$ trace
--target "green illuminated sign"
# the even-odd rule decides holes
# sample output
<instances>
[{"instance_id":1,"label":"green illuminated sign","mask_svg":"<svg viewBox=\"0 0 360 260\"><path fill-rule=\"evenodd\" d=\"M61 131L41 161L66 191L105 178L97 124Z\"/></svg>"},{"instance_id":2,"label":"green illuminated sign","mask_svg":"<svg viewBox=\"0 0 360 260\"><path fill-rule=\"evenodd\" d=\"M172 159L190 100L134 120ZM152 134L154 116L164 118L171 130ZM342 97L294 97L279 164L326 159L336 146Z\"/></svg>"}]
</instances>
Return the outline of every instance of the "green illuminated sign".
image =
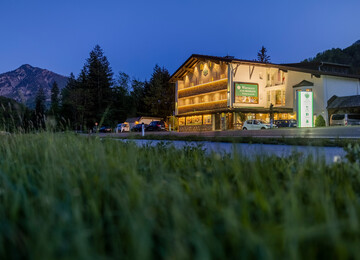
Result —
<instances>
[{"instance_id":1,"label":"green illuminated sign","mask_svg":"<svg viewBox=\"0 0 360 260\"><path fill-rule=\"evenodd\" d=\"M244 83L234 83L235 93L235 103L244 103L255 104L259 103L258 86L258 84Z\"/></svg>"},{"instance_id":2,"label":"green illuminated sign","mask_svg":"<svg viewBox=\"0 0 360 260\"><path fill-rule=\"evenodd\" d=\"M313 92L299 91L298 94L298 127L313 127Z\"/></svg>"}]
</instances>

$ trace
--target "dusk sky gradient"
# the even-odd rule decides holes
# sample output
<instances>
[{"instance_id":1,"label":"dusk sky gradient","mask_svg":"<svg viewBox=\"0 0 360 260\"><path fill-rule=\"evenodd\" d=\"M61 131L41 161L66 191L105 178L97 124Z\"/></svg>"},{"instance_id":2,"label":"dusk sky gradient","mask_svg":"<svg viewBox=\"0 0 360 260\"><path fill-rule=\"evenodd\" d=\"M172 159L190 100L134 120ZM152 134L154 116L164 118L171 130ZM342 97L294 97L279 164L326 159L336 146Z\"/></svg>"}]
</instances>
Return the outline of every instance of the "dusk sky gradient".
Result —
<instances>
[{"instance_id":1,"label":"dusk sky gradient","mask_svg":"<svg viewBox=\"0 0 360 260\"><path fill-rule=\"evenodd\" d=\"M166 67L171 74L193 53L220 56L231 55L241 59L255 59L258 50L264 45L268 50L272 62L277 63L298 62L313 56L320 52L333 47L344 48L349 46L360 39L360 0L338 1L329 0L277 1L216 1L212 0L202 1L125 1L105 0L101 1L85 0L40 1L34 0L1 0L0 5L0 73L16 69L23 64L44 68L66 76L72 72L77 76L93 47L98 44L103 48L115 75L122 71L140 80L149 79L155 64Z\"/></svg>"}]
</instances>

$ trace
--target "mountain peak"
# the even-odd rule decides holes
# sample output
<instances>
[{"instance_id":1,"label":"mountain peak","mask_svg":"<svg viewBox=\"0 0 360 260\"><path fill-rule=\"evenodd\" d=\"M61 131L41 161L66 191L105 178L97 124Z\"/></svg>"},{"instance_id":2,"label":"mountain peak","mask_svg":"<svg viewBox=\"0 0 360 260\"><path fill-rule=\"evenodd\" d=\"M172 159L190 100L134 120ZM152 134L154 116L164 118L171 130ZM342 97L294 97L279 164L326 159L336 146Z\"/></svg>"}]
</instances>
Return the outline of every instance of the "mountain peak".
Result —
<instances>
[{"instance_id":1,"label":"mountain peak","mask_svg":"<svg viewBox=\"0 0 360 260\"><path fill-rule=\"evenodd\" d=\"M25 73L29 73L34 72L37 68L34 67L28 64L23 64L25 65L21 65L18 69L15 70L18 71L24 71Z\"/></svg>"},{"instance_id":2,"label":"mountain peak","mask_svg":"<svg viewBox=\"0 0 360 260\"><path fill-rule=\"evenodd\" d=\"M28 64L22 64L24 65L20 66L20 68L32 68L34 67Z\"/></svg>"},{"instance_id":3,"label":"mountain peak","mask_svg":"<svg viewBox=\"0 0 360 260\"><path fill-rule=\"evenodd\" d=\"M0 96L4 96L15 100L19 102L24 103L28 106L34 108L36 95L39 89L43 88L46 98L47 106L50 101L51 89L54 82L58 82L57 83L60 89L64 88L67 82L67 77L57 74L48 70L32 66L28 64L23 64L18 69L6 73L0 74Z\"/></svg>"},{"instance_id":4,"label":"mountain peak","mask_svg":"<svg viewBox=\"0 0 360 260\"><path fill-rule=\"evenodd\" d=\"M359 40L357 41L352 45L360 45L360 40Z\"/></svg>"}]
</instances>

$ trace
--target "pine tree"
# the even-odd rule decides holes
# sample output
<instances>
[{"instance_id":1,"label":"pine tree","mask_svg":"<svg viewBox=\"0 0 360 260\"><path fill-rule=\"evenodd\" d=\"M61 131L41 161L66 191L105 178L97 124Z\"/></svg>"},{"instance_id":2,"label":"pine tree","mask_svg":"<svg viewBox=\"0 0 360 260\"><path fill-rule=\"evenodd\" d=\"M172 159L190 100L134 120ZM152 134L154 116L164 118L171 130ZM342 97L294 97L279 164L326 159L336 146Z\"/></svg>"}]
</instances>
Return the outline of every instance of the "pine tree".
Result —
<instances>
[{"instance_id":1,"label":"pine tree","mask_svg":"<svg viewBox=\"0 0 360 260\"><path fill-rule=\"evenodd\" d=\"M270 61L270 57L267 53L267 49L263 46L262 47L258 53L257 54L257 61L265 63L269 63Z\"/></svg>"},{"instance_id":2,"label":"pine tree","mask_svg":"<svg viewBox=\"0 0 360 260\"><path fill-rule=\"evenodd\" d=\"M154 71L150 80L147 85L145 82L145 88L147 88L147 92L144 101L145 104L148 108L151 115L156 116L162 117L164 118L173 114L174 108L174 86L169 83L170 75L168 71L164 68L162 68L157 65L154 67Z\"/></svg>"},{"instance_id":3,"label":"pine tree","mask_svg":"<svg viewBox=\"0 0 360 260\"><path fill-rule=\"evenodd\" d=\"M113 84L113 78L112 80L113 73L111 69L110 65L100 46L96 45L94 49L90 53L90 57L87 59L83 70L86 76L86 80L85 87L88 90L85 96L89 98L88 104L92 104L89 108L89 118L85 118L88 125L91 125L95 123L95 121L100 121L104 114L107 108L111 106L112 97L111 95L112 93L111 88Z\"/></svg>"},{"instance_id":4,"label":"pine tree","mask_svg":"<svg viewBox=\"0 0 360 260\"><path fill-rule=\"evenodd\" d=\"M50 114L53 115L57 116L59 112L59 95L60 93L59 88L57 82L54 82L51 89L51 101Z\"/></svg>"},{"instance_id":5,"label":"pine tree","mask_svg":"<svg viewBox=\"0 0 360 260\"><path fill-rule=\"evenodd\" d=\"M76 89L77 85L77 82L73 73L71 73L66 86L62 89L61 96L61 107L60 109L62 118L61 119L63 124L65 128L69 126L68 123L71 122L72 126L75 124L76 118L76 112L77 106L74 93Z\"/></svg>"},{"instance_id":6,"label":"pine tree","mask_svg":"<svg viewBox=\"0 0 360 260\"><path fill-rule=\"evenodd\" d=\"M111 114L109 119L113 121L121 122L125 121L130 114L134 114L132 101L132 97L130 95L130 76L123 72L119 72L115 86L112 89L112 104L113 104L110 115Z\"/></svg>"},{"instance_id":7,"label":"pine tree","mask_svg":"<svg viewBox=\"0 0 360 260\"><path fill-rule=\"evenodd\" d=\"M95 122L100 122L108 108L111 107L113 100L113 90L112 92L113 80L112 78L113 74L107 59L99 45L96 45L94 49L91 52L76 80L72 73L67 85L62 92L62 103L61 108L62 116L71 121L73 127L80 130L84 130L85 127L90 128L94 126Z\"/></svg>"},{"instance_id":8,"label":"pine tree","mask_svg":"<svg viewBox=\"0 0 360 260\"><path fill-rule=\"evenodd\" d=\"M45 106L46 97L43 88L41 87L38 91L36 96L35 103L35 112L37 116L41 116L41 117L45 115L46 105Z\"/></svg>"},{"instance_id":9,"label":"pine tree","mask_svg":"<svg viewBox=\"0 0 360 260\"><path fill-rule=\"evenodd\" d=\"M145 84L145 83L139 80L133 79L131 84L132 84L131 98L132 100L136 116L142 116L147 114L148 112L148 108L147 110L146 106L144 102L144 99L147 93L147 88L145 88ZM147 87L148 85L148 83L146 83Z\"/></svg>"},{"instance_id":10,"label":"pine tree","mask_svg":"<svg viewBox=\"0 0 360 260\"><path fill-rule=\"evenodd\" d=\"M46 97L43 88L41 87L38 91L36 96L35 103L35 123L38 128L44 128L45 126L45 120L46 104L45 106Z\"/></svg>"}]
</instances>

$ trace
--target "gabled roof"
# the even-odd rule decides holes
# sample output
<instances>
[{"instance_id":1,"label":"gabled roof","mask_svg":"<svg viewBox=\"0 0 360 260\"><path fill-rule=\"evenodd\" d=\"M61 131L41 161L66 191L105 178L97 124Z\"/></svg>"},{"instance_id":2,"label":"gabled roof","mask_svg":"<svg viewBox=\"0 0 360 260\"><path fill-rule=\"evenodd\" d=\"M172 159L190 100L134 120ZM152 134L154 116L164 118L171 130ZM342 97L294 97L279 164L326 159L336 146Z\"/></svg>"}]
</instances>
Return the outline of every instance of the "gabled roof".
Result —
<instances>
[{"instance_id":1,"label":"gabled roof","mask_svg":"<svg viewBox=\"0 0 360 260\"><path fill-rule=\"evenodd\" d=\"M159 117L145 116L140 116L138 117L128 118L127 117L126 122L131 123L139 122L140 120L145 119L157 120L161 120L163 118Z\"/></svg>"},{"instance_id":2,"label":"gabled roof","mask_svg":"<svg viewBox=\"0 0 360 260\"><path fill-rule=\"evenodd\" d=\"M349 108L360 107L360 95L356 95L352 96L338 97L337 96L330 98L334 100L328 105L327 109L334 109L345 108Z\"/></svg>"},{"instance_id":3,"label":"gabled roof","mask_svg":"<svg viewBox=\"0 0 360 260\"><path fill-rule=\"evenodd\" d=\"M310 86L314 86L314 83L311 82L306 80L304 80L299 83L293 86L293 88L299 87Z\"/></svg>"},{"instance_id":4,"label":"gabled roof","mask_svg":"<svg viewBox=\"0 0 360 260\"><path fill-rule=\"evenodd\" d=\"M288 70L301 72L308 73L318 76L323 75L327 75L340 77L360 79L360 75L346 74L318 70L311 68L304 68L303 63L283 64L265 63L257 61L244 60L235 58L230 56L223 57L195 54L193 54L174 72L170 78L170 82L175 82L178 80L180 80L200 62L203 61L211 61L217 63L234 63L252 65L261 66L271 68L278 68L286 71ZM340 66L346 66L345 64Z\"/></svg>"}]
</instances>

